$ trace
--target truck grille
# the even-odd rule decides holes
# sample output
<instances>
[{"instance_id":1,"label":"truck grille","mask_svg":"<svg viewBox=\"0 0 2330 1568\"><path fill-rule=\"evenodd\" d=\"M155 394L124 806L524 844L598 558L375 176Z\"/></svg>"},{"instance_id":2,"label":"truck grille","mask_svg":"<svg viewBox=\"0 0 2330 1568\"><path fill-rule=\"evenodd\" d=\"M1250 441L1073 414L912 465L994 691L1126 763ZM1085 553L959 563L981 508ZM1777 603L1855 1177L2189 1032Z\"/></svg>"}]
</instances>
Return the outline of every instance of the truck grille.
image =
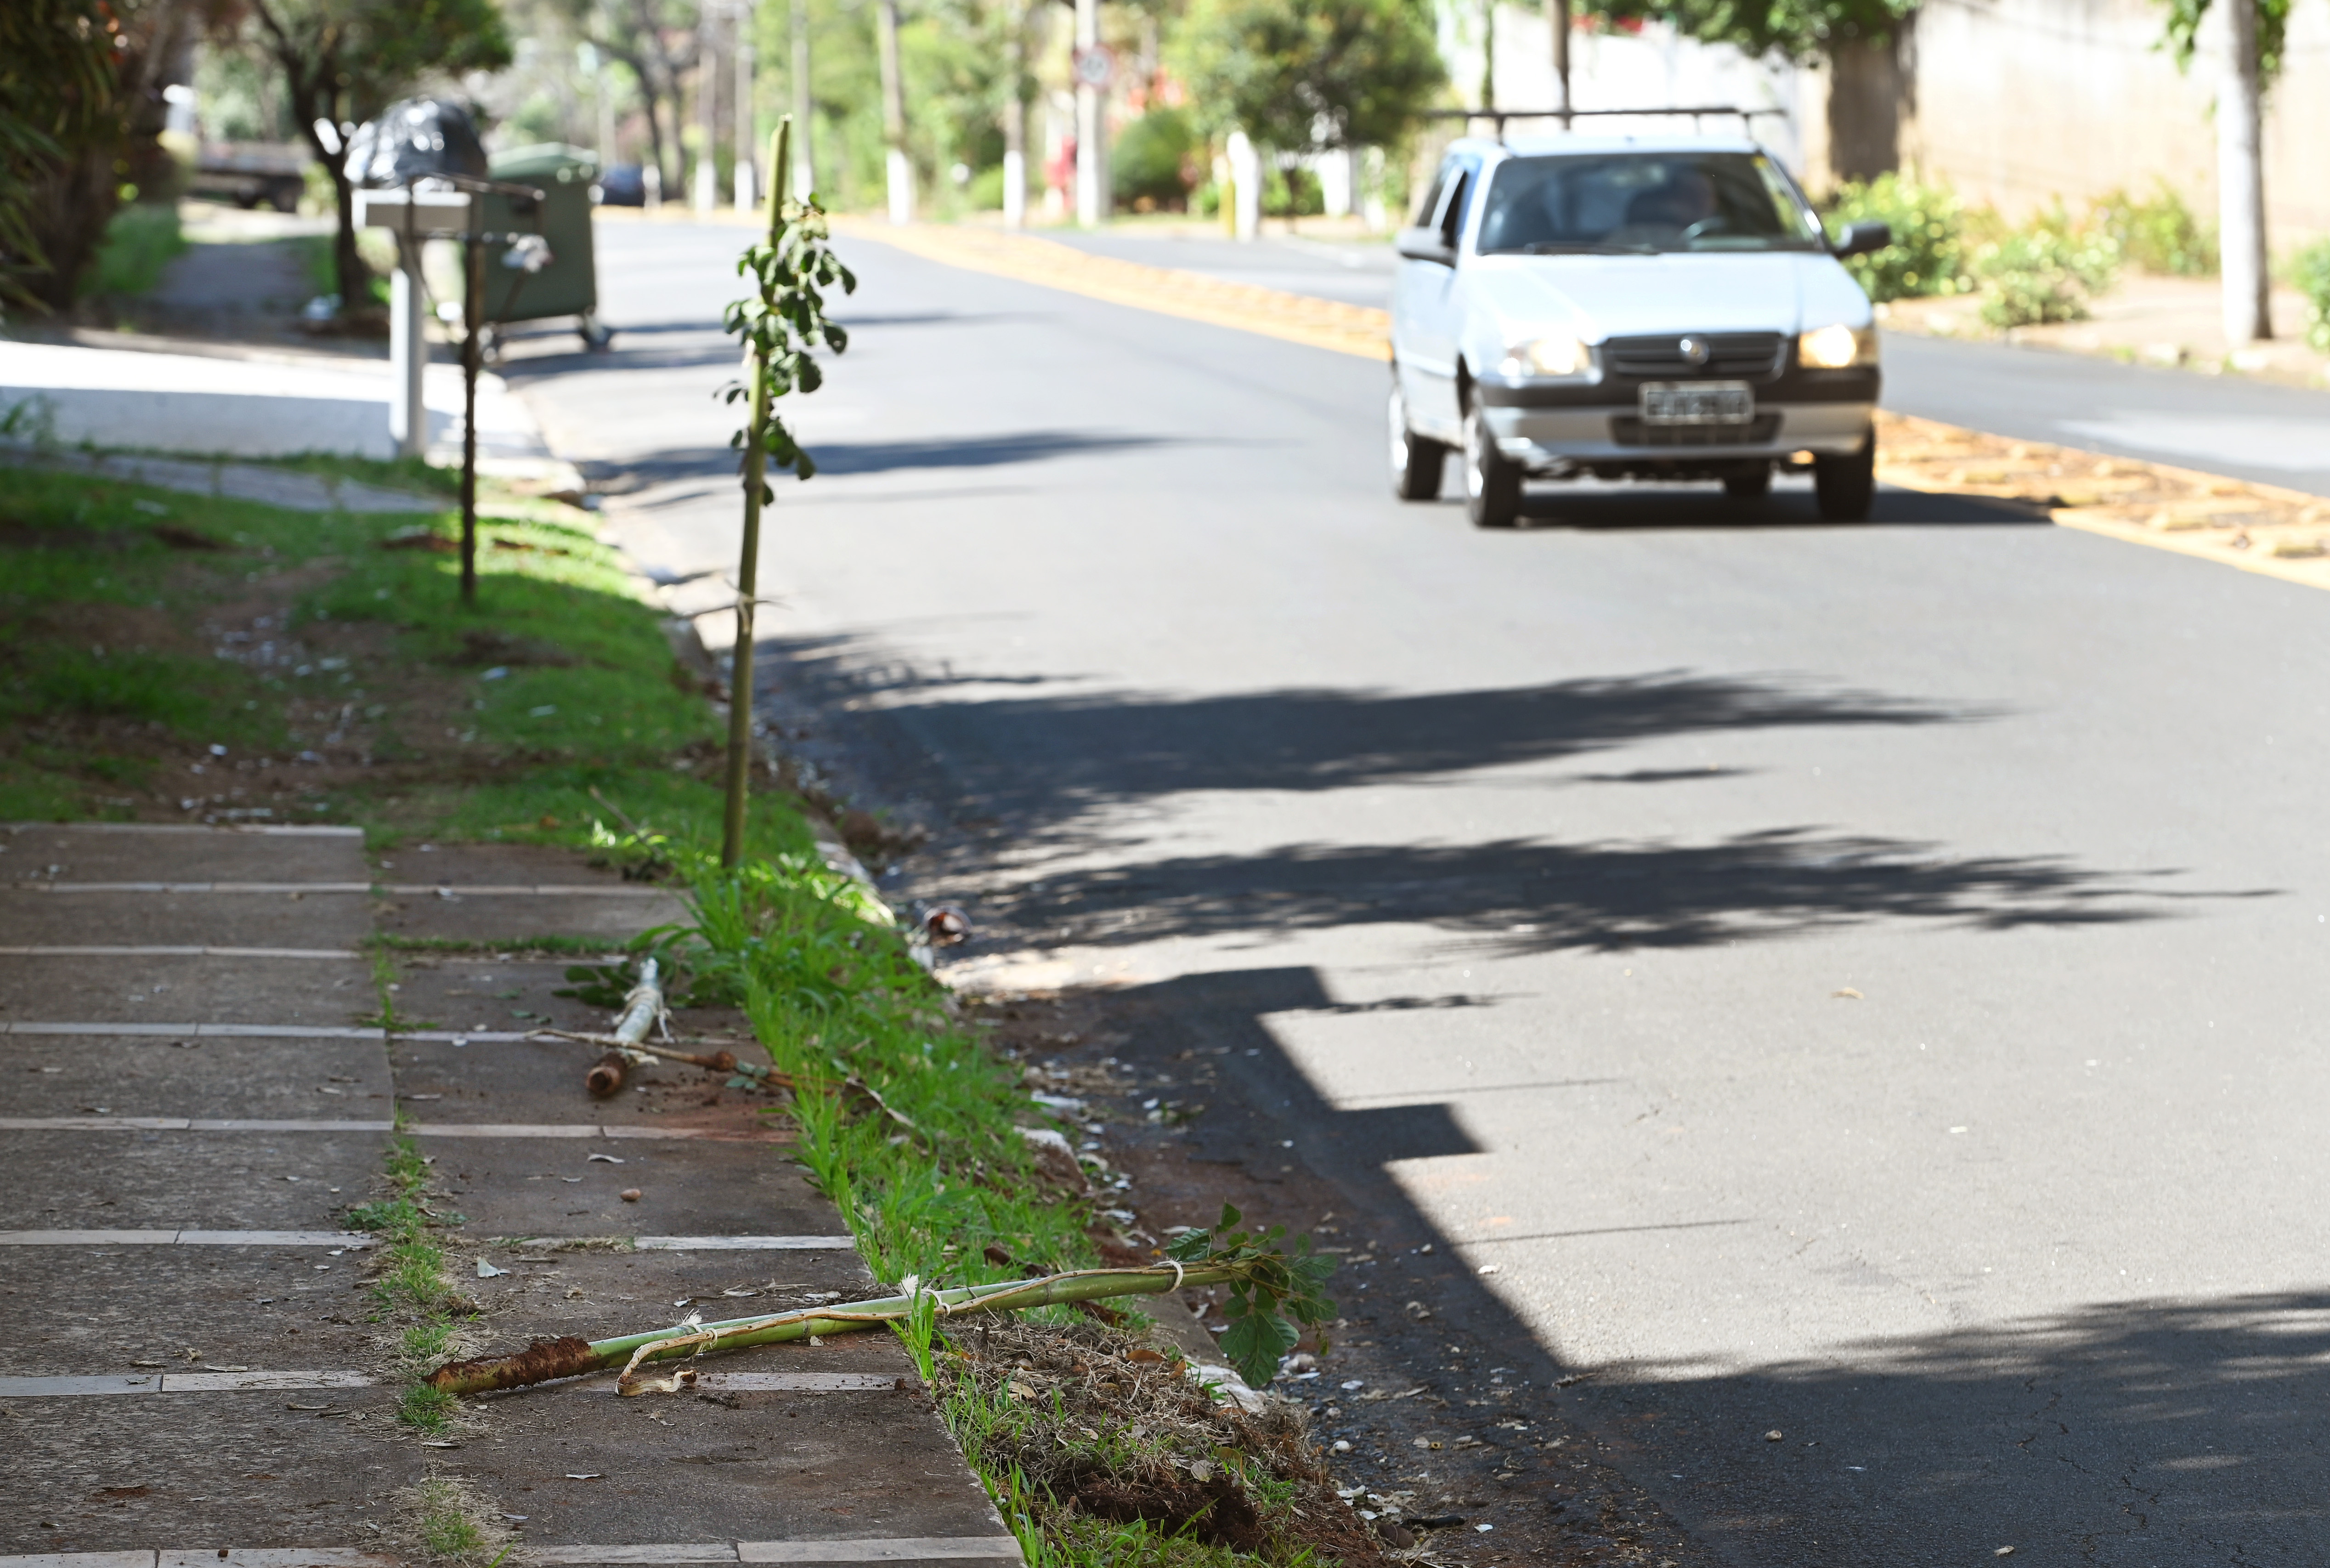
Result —
<instances>
[{"instance_id":1,"label":"truck grille","mask_svg":"<svg viewBox=\"0 0 2330 1568\"><path fill-rule=\"evenodd\" d=\"M1649 424L1635 415L1620 415L1611 418L1613 441L1619 445L1643 447L1729 447L1766 445L1777 436L1782 415L1769 412L1738 424Z\"/></svg>"},{"instance_id":2,"label":"truck grille","mask_svg":"<svg viewBox=\"0 0 2330 1568\"><path fill-rule=\"evenodd\" d=\"M1656 335L1609 338L1604 347L1605 372L1613 375L1650 379L1698 377L1748 378L1768 376L1776 373L1785 337L1783 334L1757 332ZM1706 343L1711 353L1703 364L1694 366L1680 346L1687 336Z\"/></svg>"}]
</instances>

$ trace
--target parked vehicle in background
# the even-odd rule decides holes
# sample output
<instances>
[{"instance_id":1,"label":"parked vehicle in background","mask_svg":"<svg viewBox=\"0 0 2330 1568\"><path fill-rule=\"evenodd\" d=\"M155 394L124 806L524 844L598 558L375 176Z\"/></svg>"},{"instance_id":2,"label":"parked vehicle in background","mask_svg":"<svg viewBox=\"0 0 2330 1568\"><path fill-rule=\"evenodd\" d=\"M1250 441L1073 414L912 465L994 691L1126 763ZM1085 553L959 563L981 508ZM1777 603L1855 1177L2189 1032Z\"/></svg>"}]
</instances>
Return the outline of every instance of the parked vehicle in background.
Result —
<instances>
[{"instance_id":1,"label":"parked vehicle in background","mask_svg":"<svg viewBox=\"0 0 2330 1568\"><path fill-rule=\"evenodd\" d=\"M1890 242L1883 223L1856 224L1833 244L1801 191L1766 150L1749 139L1562 136L1455 142L1398 246L1388 417L1392 487L1405 499L1436 497L1447 451L1460 451L1470 517L1482 527L1515 523L1525 477L1719 480L1736 499L1765 495L1776 467L1809 461L1823 517L1865 519L1873 499L1878 346L1871 301L1838 261Z\"/></svg>"},{"instance_id":2,"label":"parked vehicle in background","mask_svg":"<svg viewBox=\"0 0 2330 1568\"><path fill-rule=\"evenodd\" d=\"M643 166L639 165L616 165L606 167L597 180L598 203L602 205L643 207L646 204L646 190Z\"/></svg>"},{"instance_id":3,"label":"parked vehicle in background","mask_svg":"<svg viewBox=\"0 0 2330 1568\"><path fill-rule=\"evenodd\" d=\"M306 187L306 173L312 157L304 144L267 142L207 142L200 144L190 188L193 195L231 201L246 211L265 203L279 213L295 212Z\"/></svg>"}]
</instances>

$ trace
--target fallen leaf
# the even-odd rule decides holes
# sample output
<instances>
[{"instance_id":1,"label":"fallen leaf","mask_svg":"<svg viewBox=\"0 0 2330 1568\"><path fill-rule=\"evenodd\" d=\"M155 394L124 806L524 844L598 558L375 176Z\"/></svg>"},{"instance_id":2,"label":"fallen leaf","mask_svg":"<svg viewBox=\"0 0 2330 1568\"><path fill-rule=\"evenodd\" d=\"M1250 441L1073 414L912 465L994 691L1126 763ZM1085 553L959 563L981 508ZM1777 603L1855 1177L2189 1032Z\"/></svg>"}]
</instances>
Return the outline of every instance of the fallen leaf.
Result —
<instances>
[{"instance_id":1,"label":"fallen leaf","mask_svg":"<svg viewBox=\"0 0 2330 1568\"><path fill-rule=\"evenodd\" d=\"M590 1480L602 1478L602 1473L583 1473L578 1474L571 1473L566 1475L564 1478L579 1480Z\"/></svg>"},{"instance_id":2,"label":"fallen leaf","mask_svg":"<svg viewBox=\"0 0 2330 1568\"><path fill-rule=\"evenodd\" d=\"M622 1158L601 1153L593 1153L586 1155L586 1163L598 1162L620 1164L626 1163Z\"/></svg>"},{"instance_id":3,"label":"fallen leaf","mask_svg":"<svg viewBox=\"0 0 2330 1568\"><path fill-rule=\"evenodd\" d=\"M479 1278L489 1278L507 1275L509 1270L494 1266L483 1258L479 1258L476 1264L476 1277Z\"/></svg>"},{"instance_id":4,"label":"fallen leaf","mask_svg":"<svg viewBox=\"0 0 2330 1568\"><path fill-rule=\"evenodd\" d=\"M1832 998L1860 1000L1863 999L1862 994L1857 989L1848 986L1833 991Z\"/></svg>"},{"instance_id":5,"label":"fallen leaf","mask_svg":"<svg viewBox=\"0 0 2330 1568\"><path fill-rule=\"evenodd\" d=\"M1776 1429L1767 1431L1764 1436L1766 1442L1777 1442L1783 1440L1785 1437L1785 1431Z\"/></svg>"},{"instance_id":6,"label":"fallen leaf","mask_svg":"<svg viewBox=\"0 0 2330 1568\"><path fill-rule=\"evenodd\" d=\"M621 1201L628 1202L636 1202L641 1200L642 1189L634 1188L622 1190L619 1195Z\"/></svg>"}]
</instances>

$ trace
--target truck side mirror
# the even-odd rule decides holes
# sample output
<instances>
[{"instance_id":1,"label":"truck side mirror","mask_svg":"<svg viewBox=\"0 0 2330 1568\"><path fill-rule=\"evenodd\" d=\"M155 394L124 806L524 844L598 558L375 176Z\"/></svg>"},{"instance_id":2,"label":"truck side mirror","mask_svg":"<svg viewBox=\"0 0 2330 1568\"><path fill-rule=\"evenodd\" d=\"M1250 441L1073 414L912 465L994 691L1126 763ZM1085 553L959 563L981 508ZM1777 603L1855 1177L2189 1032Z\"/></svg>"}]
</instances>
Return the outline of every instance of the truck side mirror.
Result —
<instances>
[{"instance_id":1,"label":"truck side mirror","mask_svg":"<svg viewBox=\"0 0 2330 1568\"><path fill-rule=\"evenodd\" d=\"M1454 266L1455 252L1439 229L1428 226L1405 228L1397 233L1395 245L1397 253L1405 259L1429 262L1445 266Z\"/></svg>"},{"instance_id":2,"label":"truck side mirror","mask_svg":"<svg viewBox=\"0 0 2330 1568\"><path fill-rule=\"evenodd\" d=\"M1833 253L1840 258L1870 253L1888 248L1894 242L1890 224L1882 222L1861 222L1849 224L1832 243Z\"/></svg>"}]
</instances>

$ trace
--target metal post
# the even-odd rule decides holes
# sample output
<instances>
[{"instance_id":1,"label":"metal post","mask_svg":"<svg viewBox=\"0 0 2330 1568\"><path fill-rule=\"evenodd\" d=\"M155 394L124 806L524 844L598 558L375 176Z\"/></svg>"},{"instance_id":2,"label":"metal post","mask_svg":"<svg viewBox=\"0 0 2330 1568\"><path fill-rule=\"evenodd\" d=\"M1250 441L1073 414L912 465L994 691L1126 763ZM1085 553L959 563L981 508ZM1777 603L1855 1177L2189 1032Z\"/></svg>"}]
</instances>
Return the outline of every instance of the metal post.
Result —
<instances>
[{"instance_id":1,"label":"metal post","mask_svg":"<svg viewBox=\"0 0 2330 1568\"><path fill-rule=\"evenodd\" d=\"M723 867L735 867L744 852L752 750L753 689L753 664L762 499L765 480L765 451L762 440L771 408L763 368L756 359L749 404L748 435L744 450L744 516L737 581L735 641L733 648L722 857ZM781 231L787 187L790 117L783 119L772 138L770 190L767 205L769 241L773 246Z\"/></svg>"},{"instance_id":2,"label":"metal post","mask_svg":"<svg viewBox=\"0 0 2330 1568\"><path fill-rule=\"evenodd\" d=\"M1094 228L1105 222L1110 209L1105 141L1105 89L1085 80L1083 71L1078 71L1075 89L1076 133L1076 213L1079 225ZM1098 0L1075 0L1075 49L1079 58L1100 47Z\"/></svg>"},{"instance_id":3,"label":"metal post","mask_svg":"<svg viewBox=\"0 0 2330 1568\"><path fill-rule=\"evenodd\" d=\"M421 279L421 242L418 237L398 237L398 263L391 280L391 374L390 431L400 456L409 458L426 456L427 429L423 388L428 353L424 311L425 291Z\"/></svg>"},{"instance_id":4,"label":"metal post","mask_svg":"<svg viewBox=\"0 0 2330 1568\"><path fill-rule=\"evenodd\" d=\"M463 348L464 405L463 459L461 481L460 598L464 605L474 605L477 593L477 384L480 368L485 285L484 269L485 249L479 231L485 210L482 194L471 195L467 231L462 237L465 257L465 337Z\"/></svg>"}]
</instances>

